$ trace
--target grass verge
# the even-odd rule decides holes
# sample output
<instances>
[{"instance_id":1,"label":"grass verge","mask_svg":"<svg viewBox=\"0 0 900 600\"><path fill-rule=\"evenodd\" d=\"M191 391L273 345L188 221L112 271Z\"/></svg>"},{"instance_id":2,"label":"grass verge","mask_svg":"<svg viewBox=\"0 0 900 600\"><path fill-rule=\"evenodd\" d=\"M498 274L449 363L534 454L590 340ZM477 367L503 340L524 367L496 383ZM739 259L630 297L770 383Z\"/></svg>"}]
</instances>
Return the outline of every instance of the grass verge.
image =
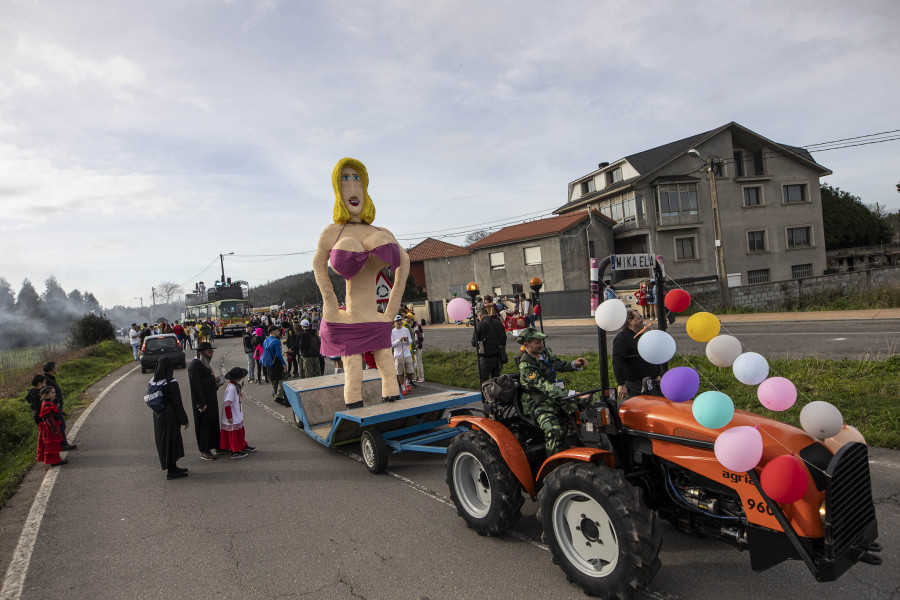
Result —
<instances>
[{"instance_id":1,"label":"grass verge","mask_svg":"<svg viewBox=\"0 0 900 600\"><path fill-rule=\"evenodd\" d=\"M37 428L32 419L30 410L24 399L27 389L22 389L18 395L0 398L0 509L12 495L35 461L37 442ZM119 367L133 360L133 354L130 346L114 341L107 341L78 352L76 356L69 359L58 359L58 372L57 379L61 387L65 401L64 411L70 416L89 402L82 395L88 387ZM70 427L75 421L66 419Z\"/></svg>"},{"instance_id":2,"label":"grass verge","mask_svg":"<svg viewBox=\"0 0 900 600\"><path fill-rule=\"evenodd\" d=\"M789 410L777 413L765 409L758 401L755 387L742 384L735 379L730 369L717 368L703 356L688 356L678 355L669 363L669 367L691 366L701 374L701 391L717 389L732 398L736 408L777 419L798 427L800 409L812 400L828 401L839 409L846 423L858 428L871 446L900 449L900 403L897 399L897 382L900 378L900 354L884 360L863 361L859 360L781 359L769 361L770 375L785 377L794 383L798 391L798 402ZM474 352L427 351L423 355L427 381L470 389L478 389L477 367ZM596 352L582 355L590 362L585 371L561 374L567 389L586 390L601 386L597 366L600 358ZM511 353L510 360L504 367L503 373L517 372ZM607 366L611 382L615 382L610 359ZM571 361L575 356L560 356Z\"/></svg>"}]
</instances>

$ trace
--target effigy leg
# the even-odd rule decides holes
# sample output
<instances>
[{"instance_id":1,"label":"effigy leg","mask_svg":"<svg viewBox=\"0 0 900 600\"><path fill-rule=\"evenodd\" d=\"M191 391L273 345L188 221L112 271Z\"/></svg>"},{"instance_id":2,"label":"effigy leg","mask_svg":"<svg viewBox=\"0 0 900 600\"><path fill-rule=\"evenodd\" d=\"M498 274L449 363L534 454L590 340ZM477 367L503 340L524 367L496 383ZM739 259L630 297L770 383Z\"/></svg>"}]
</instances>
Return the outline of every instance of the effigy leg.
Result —
<instances>
[{"instance_id":1,"label":"effigy leg","mask_svg":"<svg viewBox=\"0 0 900 600\"><path fill-rule=\"evenodd\" d=\"M344 389L344 401L347 406L353 408L357 408L362 406L362 395L361 391L363 372L361 355L343 356L342 360L344 367L345 380Z\"/></svg>"},{"instance_id":2,"label":"effigy leg","mask_svg":"<svg viewBox=\"0 0 900 600\"><path fill-rule=\"evenodd\" d=\"M373 353L375 360L377 369L381 377L382 383L382 397L386 399L389 398L397 399L400 393L397 378L396 370L393 359L393 354L390 348L375 350Z\"/></svg>"}]
</instances>

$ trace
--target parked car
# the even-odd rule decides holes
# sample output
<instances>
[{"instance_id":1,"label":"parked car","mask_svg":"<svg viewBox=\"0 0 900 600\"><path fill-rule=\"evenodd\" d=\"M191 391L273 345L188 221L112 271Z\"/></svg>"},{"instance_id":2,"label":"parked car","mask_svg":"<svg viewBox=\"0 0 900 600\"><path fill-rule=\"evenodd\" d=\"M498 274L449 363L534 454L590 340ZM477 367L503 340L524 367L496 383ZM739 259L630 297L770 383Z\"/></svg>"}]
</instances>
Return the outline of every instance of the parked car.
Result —
<instances>
[{"instance_id":1,"label":"parked car","mask_svg":"<svg viewBox=\"0 0 900 600\"><path fill-rule=\"evenodd\" d=\"M141 347L140 356L140 363L142 374L149 370L154 370L160 358L166 356L173 362L176 367L185 367L186 363L185 352L180 342L175 334L163 334L159 335L151 335L146 337Z\"/></svg>"}]
</instances>

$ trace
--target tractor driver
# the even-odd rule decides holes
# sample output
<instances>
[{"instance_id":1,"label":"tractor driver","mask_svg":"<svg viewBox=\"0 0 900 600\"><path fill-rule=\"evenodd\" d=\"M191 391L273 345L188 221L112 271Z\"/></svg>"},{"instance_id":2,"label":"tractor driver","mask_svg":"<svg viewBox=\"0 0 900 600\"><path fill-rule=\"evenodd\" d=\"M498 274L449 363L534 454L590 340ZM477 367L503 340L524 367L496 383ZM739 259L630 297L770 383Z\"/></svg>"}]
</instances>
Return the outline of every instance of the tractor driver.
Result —
<instances>
[{"instance_id":1,"label":"tractor driver","mask_svg":"<svg viewBox=\"0 0 900 600\"><path fill-rule=\"evenodd\" d=\"M530 326L518 336L517 341L524 346L525 352L519 363L519 381L523 390L522 401L524 413L535 420L544 433L546 453L548 457L559 451L563 440L563 433L560 426L558 414L560 410L573 411L579 407L570 397L577 395L576 391L566 391L563 387L563 382L557 380L556 373L580 370L587 366L587 361L580 357L571 362L561 360L548 348L544 346L545 334Z\"/></svg>"}]
</instances>

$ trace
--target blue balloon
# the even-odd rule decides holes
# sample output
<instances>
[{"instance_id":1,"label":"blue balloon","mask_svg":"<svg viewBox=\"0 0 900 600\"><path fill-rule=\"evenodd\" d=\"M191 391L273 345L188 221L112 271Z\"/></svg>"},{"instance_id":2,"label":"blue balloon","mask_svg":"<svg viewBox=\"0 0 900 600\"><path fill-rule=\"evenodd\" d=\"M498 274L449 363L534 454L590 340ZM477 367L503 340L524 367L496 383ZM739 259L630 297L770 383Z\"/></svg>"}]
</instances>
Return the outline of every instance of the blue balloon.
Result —
<instances>
[{"instance_id":1,"label":"blue balloon","mask_svg":"<svg viewBox=\"0 0 900 600\"><path fill-rule=\"evenodd\" d=\"M724 393L717 391L708 391L699 395L694 399L692 409L693 414L698 423L705 427L712 429L719 429L729 424L734 415L734 405L732 400Z\"/></svg>"},{"instance_id":2,"label":"blue balloon","mask_svg":"<svg viewBox=\"0 0 900 600\"><path fill-rule=\"evenodd\" d=\"M700 378L698 372L694 369L690 367L676 367L666 372L661 379L660 386L663 393L668 399L674 402L683 402L689 400L695 396L699 389Z\"/></svg>"}]
</instances>

